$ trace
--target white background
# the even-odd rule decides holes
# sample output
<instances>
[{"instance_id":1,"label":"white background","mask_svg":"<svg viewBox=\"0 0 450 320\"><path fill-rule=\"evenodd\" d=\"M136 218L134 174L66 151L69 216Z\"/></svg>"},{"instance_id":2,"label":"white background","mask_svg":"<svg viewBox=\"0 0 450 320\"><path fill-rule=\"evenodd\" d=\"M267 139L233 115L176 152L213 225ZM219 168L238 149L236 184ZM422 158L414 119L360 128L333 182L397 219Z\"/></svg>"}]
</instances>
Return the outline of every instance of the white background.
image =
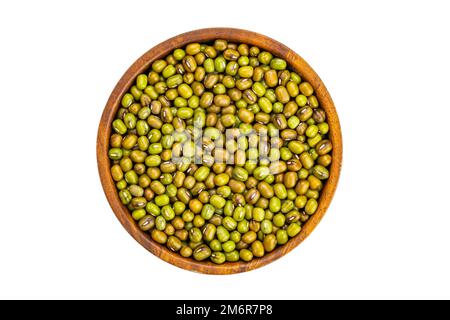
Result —
<instances>
[{"instance_id":1,"label":"white background","mask_svg":"<svg viewBox=\"0 0 450 320\"><path fill-rule=\"evenodd\" d=\"M450 85L449 8L444 1L197 1L3 1L0 5L0 155L0 298L60 298L215 299L238 298L275 299L351 298L450 298L450 268L449 147ZM265 34L282 42L305 58L322 78L334 99L341 120L344 142L344 160L340 182L333 202L322 222L305 242L284 258L255 271L229 276L207 276L181 270L154 257L132 239L115 218L104 196L97 172L95 150L97 127L104 105L115 84L131 63L151 47L168 38L189 30L215 26L239 27Z\"/></svg>"}]
</instances>

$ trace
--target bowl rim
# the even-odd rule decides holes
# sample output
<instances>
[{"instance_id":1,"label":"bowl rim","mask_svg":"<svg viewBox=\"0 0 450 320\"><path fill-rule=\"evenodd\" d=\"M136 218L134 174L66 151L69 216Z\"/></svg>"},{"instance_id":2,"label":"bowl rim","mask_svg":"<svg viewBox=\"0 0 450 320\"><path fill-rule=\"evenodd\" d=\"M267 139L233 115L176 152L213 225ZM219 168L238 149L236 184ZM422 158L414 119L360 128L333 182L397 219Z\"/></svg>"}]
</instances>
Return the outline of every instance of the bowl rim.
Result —
<instances>
[{"instance_id":1,"label":"bowl rim","mask_svg":"<svg viewBox=\"0 0 450 320\"><path fill-rule=\"evenodd\" d=\"M102 114L98 129L96 150L98 170L102 186L107 199L116 217L131 236L145 248L156 256L169 263L183 269L206 274L230 274L250 271L266 265L278 259L295 248L313 231L325 214L330 204L338 184L342 162L342 141L341 130L338 115L331 97L324 84L316 73L303 58L283 44L267 36L246 30L231 28L205 28L183 33L164 41L147 51L132 64L120 79L110 95ZM332 157L332 162L330 166L330 175L321 192L316 213L303 225L299 234L292 238L285 244L260 258L256 258L249 262L240 261L236 262L228 262L218 265L209 261L198 262L191 258L186 258L153 241L148 233L141 231L131 216L128 209L121 203L113 180L110 173L110 161L108 157L109 139L111 132L112 122L119 107L122 95L130 88L137 75L150 68L152 62L167 55L175 48L182 47L191 42L206 42L219 39L256 46L286 60L289 66L296 71L313 86L316 96L326 113L329 126L329 138L333 144Z\"/></svg>"}]
</instances>

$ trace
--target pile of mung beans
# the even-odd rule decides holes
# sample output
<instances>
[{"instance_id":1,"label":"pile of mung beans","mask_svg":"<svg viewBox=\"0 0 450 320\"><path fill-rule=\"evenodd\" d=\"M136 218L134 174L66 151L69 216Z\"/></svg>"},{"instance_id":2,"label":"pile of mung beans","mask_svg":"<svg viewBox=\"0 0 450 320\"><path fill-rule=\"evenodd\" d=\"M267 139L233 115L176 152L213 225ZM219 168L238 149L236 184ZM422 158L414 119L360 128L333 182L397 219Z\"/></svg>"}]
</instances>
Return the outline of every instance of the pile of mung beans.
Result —
<instances>
[{"instance_id":1,"label":"pile of mung beans","mask_svg":"<svg viewBox=\"0 0 450 320\"><path fill-rule=\"evenodd\" d=\"M126 206L141 230L148 233L154 241L185 257L191 257L199 262L209 260L217 264L242 260L247 261L261 257L287 242L301 231L302 226L317 210L320 192L329 176L332 145L328 137L329 126L326 121L326 113L320 106L311 84L302 80L301 75L290 69L286 61L254 46L232 43L220 39L209 43L191 43L152 63L148 73L139 74L129 91L122 96L121 105L113 122L108 155L111 160L111 175L116 185L121 202Z\"/></svg>"}]
</instances>

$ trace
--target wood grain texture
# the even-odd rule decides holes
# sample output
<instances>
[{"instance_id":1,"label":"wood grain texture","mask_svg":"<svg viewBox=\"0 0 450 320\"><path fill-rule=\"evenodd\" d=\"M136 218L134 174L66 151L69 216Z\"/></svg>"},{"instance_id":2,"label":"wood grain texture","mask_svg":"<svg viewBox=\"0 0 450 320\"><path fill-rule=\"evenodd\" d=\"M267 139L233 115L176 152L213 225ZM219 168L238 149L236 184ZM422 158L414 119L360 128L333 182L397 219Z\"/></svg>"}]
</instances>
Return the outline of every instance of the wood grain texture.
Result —
<instances>
[{"instance_id":1,"label":"wood grain texture","mask_svg":"<svg viewBox=\"0 0 450 320\"><path fill-rule=\"evenodd\" d=\"M179 35L161 43L144 54L126 71L113 90L107 102L99 124L97 140L97 159L100 178L105 194L112 209L118 219L131 236L150 252L167 262L184 269L206 274L230 274L248 271L261 267L285 255L302 242L314 229L321 220L330 204L338 183L342 159L342 143L341 130L337 113L332 100L325 86L317 74L301 57L284 45L266 36L245 30L226 28L209 28L189 32ZM261 258L256 258L250 262L228 262L221 265L217 265L211 262L198 262L190 258L186 258L153 241L149 235L141 231L125 206L121 204L115 185L110 174L110 161L108 157L108 148L112 122L119 107L122 94L127 92L137 75L147 70L155 60L165 57L175 48L182 47L191 42L205 42L215 39L225 39L229 41L257 46L285 59L292 69L296 70L306 81L310 82L322 107L326 112L330 129L329 138L333 145L330 175L321 192L317 211L302 227L301 232L287 243Z\"/></svg>"}]
</instances>

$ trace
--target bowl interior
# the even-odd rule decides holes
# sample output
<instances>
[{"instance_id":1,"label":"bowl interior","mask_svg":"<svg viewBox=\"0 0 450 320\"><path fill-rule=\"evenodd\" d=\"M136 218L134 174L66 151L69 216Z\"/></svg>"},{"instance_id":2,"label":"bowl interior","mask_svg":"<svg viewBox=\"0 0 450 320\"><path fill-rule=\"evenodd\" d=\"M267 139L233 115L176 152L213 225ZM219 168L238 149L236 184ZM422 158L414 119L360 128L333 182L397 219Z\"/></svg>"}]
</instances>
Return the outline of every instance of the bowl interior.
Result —
<instances>
[{"instance_id":1,"label":"bowl interior","mask_svg":"<svg viewBox=\"0 0 450 320\"><path fill-rule=\"evenodd\" d=\"M342 158L342 141L339 120L332 100L326 88L319 77L314 71L301 57L284 45L268 37L252 32L238 29L222 28L211 28L193 31L179 35L163 42L146 52L128 69L116 85L107 102L99 125L97 141L97 157L99 174L103 188L109 203L116 216L124 227L141 245L154 254L167 262L184 269L207 274L229 274L247 271L263 266L279 258L289 252L304 240L321 220L330 204L338 182ZM301 232L282 246L260 258L256 258L249 262L227 262L221 265L217 265L211 262L198 262L191 258L186 258L153 241L148 233L141 231L131 216L127 208L121 203L115 185L110 174L110 161L107 155L112 122L119 107L122 95L130 88L137 75L147 70L155 60L165 57L175 48L182 47L191 42L206 42L217 39L223 39L234 42L254 45L286 60L290 67L313 86L317 98L321 106L325 110L329 127L329 138L333 144L332 159L329 178L325 183L320 195L318 209L302 227Z\"/></svg>"}]
</instances>

